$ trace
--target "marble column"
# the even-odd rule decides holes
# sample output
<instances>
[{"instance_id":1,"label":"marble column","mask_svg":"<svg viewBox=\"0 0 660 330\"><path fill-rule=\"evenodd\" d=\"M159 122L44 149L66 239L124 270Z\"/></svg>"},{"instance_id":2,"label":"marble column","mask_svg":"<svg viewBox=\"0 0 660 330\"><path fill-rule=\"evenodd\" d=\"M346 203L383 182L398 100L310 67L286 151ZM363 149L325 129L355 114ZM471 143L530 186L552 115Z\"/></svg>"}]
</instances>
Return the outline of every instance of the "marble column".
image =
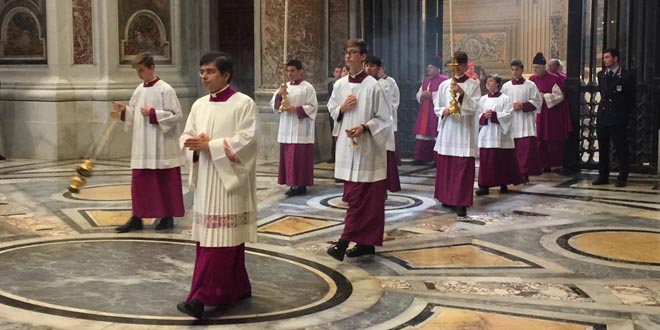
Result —
<instances>
[{"instance_id":1,"label":"marble column","mask_svg":"<svg viewBox=\"0 0 660 330\"><path fill-rule=\"evenodd\" d=\"M279 146L276 140L279 123L279 115L274 113L268 104L272 94L282 82L280 71L285 61L294 58L301 60L305 71L305 79L316 88L319 101L319 112L316 118L315 161L326 160L330 155L331 135L326 105L329 58L328 25L329 0L305 0L289 1L288 22L288 53L285 60L283 56L284 0L255 0L255 98L260 108L261 127L263 132L261 144L262 153L261 158L267 160L279 160Z\"/></svg>"}]
</instances>

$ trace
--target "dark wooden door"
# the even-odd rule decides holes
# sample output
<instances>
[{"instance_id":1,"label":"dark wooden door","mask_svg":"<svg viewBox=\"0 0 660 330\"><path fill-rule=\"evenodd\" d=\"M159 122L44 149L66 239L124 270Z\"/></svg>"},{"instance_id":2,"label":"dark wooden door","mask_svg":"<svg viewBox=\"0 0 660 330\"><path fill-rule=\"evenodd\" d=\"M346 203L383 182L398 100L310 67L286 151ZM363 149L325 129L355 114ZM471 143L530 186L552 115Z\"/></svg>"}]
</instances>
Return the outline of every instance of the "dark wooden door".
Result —
<instances>
[{"instance_id":1,"label":"dark wooden door","mask_svg":"<svg viewBox=\"0 0 660 330\"><path fill-rule=\"evenodd\" d=\"M232 87L254 98L254 10L253 1L220 0L217 4L218 16L217 22L218 32L218 44L219 50L229 53L232 57L234 61L234 76L231 83Z\"/></svg>"}]
</instances>

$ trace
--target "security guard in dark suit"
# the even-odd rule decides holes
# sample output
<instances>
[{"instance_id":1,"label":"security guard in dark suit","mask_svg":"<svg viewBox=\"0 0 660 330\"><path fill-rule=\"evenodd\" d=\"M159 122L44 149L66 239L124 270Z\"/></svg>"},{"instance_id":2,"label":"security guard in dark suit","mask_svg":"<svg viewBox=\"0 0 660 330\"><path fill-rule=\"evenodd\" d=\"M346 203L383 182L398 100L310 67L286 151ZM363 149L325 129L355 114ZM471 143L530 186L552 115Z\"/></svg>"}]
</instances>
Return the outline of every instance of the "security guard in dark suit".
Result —
<instances>
[{"instance_id":1,"label":"security guard in dark suit","mask_svg":"<svg viewBox=\"0 0 660 330\"><path fill-rule=\"evenodd\" d=\"M614 145L619 165L619 173L615 187L625 187L629 171L629 155L627 139L627 129L629 116L635 109L635 78L631 72L622 68L619 63L619 53L617 49L609 48L603 51L603 61L604 69L598 73L598 81L601 100L598 107L596 124L599 149L599 177L591 184L596 185L609 184L609 172L610 140Z\"/></svg>"}]
</instances>

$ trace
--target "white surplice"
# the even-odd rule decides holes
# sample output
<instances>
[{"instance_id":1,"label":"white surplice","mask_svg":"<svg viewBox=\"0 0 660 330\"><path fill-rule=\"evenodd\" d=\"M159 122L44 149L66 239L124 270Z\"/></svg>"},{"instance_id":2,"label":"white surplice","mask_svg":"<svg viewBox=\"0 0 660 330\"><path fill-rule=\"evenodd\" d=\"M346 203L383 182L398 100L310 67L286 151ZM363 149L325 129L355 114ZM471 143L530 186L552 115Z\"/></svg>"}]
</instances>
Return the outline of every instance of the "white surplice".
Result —
<instances>
[{"instance_id":1,"label":"white surplice","mask_svg":"<svg viewBox=\"0 0 660 330\"><path fill-rule=\"evenodd\" d=\"M179 167L185 164L185 160L178 145L178 139L181 133L182 123L182 110L174 89L168 84L162 80L158 80L152 87L144 87L143 83L137 86L124 113L125 125L126 130L133 129L132 141L131 164L131 169L165 169ZM149 116L142 116L141 111L141 106L147 106L154 109L158 124L149 123Z\"/></svg>"},{"instance_id":2,"label":"white surplice","mask_svg":"<svg viewBox=\"0 0 660 330\"><path fill-rule=\"evenodd\" d=\"M489 95L482 96L479 102L479 118L488 110L492 110L497 113L496 115L498 123L494 123L492 119L488 119L487 125L482 126L479 131L478 144L478 148L487 148L514 149L514 141L510 134L510 131L513 119L513 110L512 103L509 97L505 94L501 94L497 97L489 97Z\"/></svg>"},{"instance_id":3,"label":"white surplice","mask_svg":"<svg viewBox=\"0 0 660 330\"><path fill-rule=\"evenodd\" d=\"M512 103L520 102L523 103L529 102L536 110L525 112L521 110L514 111L513 116L513 122L510 133L514 139L532 136L536 136L536 117L541 108L543 100L541 95L535 83L525 79L522 84L514 84L510 81L505 83L500 91L511 98Z\"/></svg>"},{"instance_id":4,"label":"white surplice","mask_svg":"<svg viewBox=\"0 0 660 330\"><path fill-rule=\"evenodd\" d=\"M332 94L328 102L328 109L339 132L337 139L335 170L335 177L346 181L357 182L374 182L386 179L387 169L386 142L391 132L391 112L389 104L382 89L373 77L367 76L359 83L349 82L349 75L341 78L335 83ZM354 139L358 146L349 147L351 139L347 137L345 130L362 124L368 125L369 131ZM340 120L340 106L349 95L355 96L358 104L353 108L343 113Z\"/></svg>"},{"instance_id":5,"label":"white surplice","mask_svg":"<svg viewBox=\"0 0 660 330\"><path fill-rule=\"evenodd\" d=\"M277 140L279 143L298 144L313 144L315 135L315 120L318 109L318 105L315 88L306 81L302 81L300 84L294 85L287 81L287 91L289 104L294 107L301 106L307 116L302 119L298 117L297 113L292 113L284 112L280 113L280 120ZM279 90L274 92L270 102L271 108L275 108L274 107Z\"/></svg>"},{"instance_id":6,"label":"white surplice","mask_svg":"<svg viewBox=\"0 0 660 330\"><path fill-rule=\"evenodd\" d=\"M435 145L434 150L439 154L447 156L470 157L476 157L477 153L477 138L475 128L475 115L478 110L478 104L480 97L480 88L478 80L468 78L463 82L458 82L458 85L463 89L464 93L463 99L460 105L460 114L441 116L444 109L448 107L451 99L451 92L450 88L452 79L448 79L442 82L434 99L434 111L439 118L438 127L438 134ZM457 100L461 95L457 94Z\"/></svg>"},{"instance_id":7,"label":"white surplice","mask_svg":"<svg viewBox=\"0 0 660 330\"><path fill-rule=\"evenodd\" d=\"M396 146L394 132L395 132L396 114L399 102L399 94L398 87L395 82L393 87L391 82L384 78L382 78L377 80L377 81L384 93L388 102L391 114L392 128L386 142L386 151L395 151Z\"/></svg>"},{"instance_id":8,"label":"white surplice","mask_svg":"<svg viewBox=\"0 0 660 330\"><path fill-rule=\"evenodd\" d=\"M256 191L257 125L258 110L254 101L244 94L237 92L223 102L211 102L209 95L200 98L193 105L183 134L180 139L181 149L186 139L204 133L211 139L209 143L210 152L200 152L198 162L194 163L190 175L191 191L195 191L193 213L192 238L204 247L222 247L233 246L256 240L256 224L257 200ZM183 148L188 154L188 159L192 162L192 152Z\"/></svg>"}]
</instances>

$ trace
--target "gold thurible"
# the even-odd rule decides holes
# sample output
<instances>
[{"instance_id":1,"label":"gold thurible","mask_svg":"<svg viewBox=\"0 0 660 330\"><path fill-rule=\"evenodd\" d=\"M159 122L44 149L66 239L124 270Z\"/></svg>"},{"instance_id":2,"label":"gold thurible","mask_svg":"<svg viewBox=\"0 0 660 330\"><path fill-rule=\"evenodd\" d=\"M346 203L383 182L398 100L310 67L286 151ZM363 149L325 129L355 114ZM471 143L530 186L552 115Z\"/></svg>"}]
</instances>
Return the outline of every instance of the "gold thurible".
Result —
<instances>
[{"instance_id":1,"label":"gold thurible","mask_svg":"<svg viewBox=\"0 0 660 330\"><path fill-rule=\"evenodd\" d=\"M460 114L460 106L457 99L457 94L456 92L452 90L451 93L451 100L447 109L449 114L452 115L456 114ZM455 76L456 74L456 70L459 65L456 61L452 61L454 62L448 64L448 65L451 69L452 78L452 82L451 83L452 87L456 85L457 83Z\"/></svg>"},{"instance_id":2,"label":"gold thurible","mask_svg":"<svg viewBox=\"0 0 660 330\"><path fill-rule=\"evenodd\" d=\"M79 193L81 188L86 184L86 178L80 175L76 175L78 176L73 176L71 179L71 183L68 188L68 190L72 193Z\"/></svg>"},{"instance_id":3,"label":"gold thurible","mask_svg":"<svg viewBox=\"0 0 660 330\"><path fill-rule=\"evenodd\" d=\"M77 169L76 171L80 176L85 177L89 177L91 176L93 171L94 161L91 159L87 159L83 161L83 162Z\"/></svg>"},{"instance_id":4,"label":"gold thurible","mask_svg":"<svg viewBox=\"0 0 660 330\"><path fill-rule=\"evenodd\" d=\"M284 92L282 95L282 100L278 110L281 114L281 112L286 112L288 109L290 105L289 104L287 88L288 75L287 74L287 67L286 63L285 63L282 70L281 69L282 81L283 81L280 87L280 88L284 87Z\"/></svg>"},{"instance_id":5,"label":"gold thurible","mask_svg":"<svg viewBox=\"0 0 660 330\"><path fill-rule=\"evenodd\" d=\"M71 193L79 193L81 188L86 184L87 178L92 176L94 164L96 158L107 141L115 125L120 118L120 114L116 112L110 112L110 125L106 129L98 143L93 148L91 154L87 160L86 158L76 170L77 175L70 178L72 179L68 189Z\"/></svg>"}]
</instances>

